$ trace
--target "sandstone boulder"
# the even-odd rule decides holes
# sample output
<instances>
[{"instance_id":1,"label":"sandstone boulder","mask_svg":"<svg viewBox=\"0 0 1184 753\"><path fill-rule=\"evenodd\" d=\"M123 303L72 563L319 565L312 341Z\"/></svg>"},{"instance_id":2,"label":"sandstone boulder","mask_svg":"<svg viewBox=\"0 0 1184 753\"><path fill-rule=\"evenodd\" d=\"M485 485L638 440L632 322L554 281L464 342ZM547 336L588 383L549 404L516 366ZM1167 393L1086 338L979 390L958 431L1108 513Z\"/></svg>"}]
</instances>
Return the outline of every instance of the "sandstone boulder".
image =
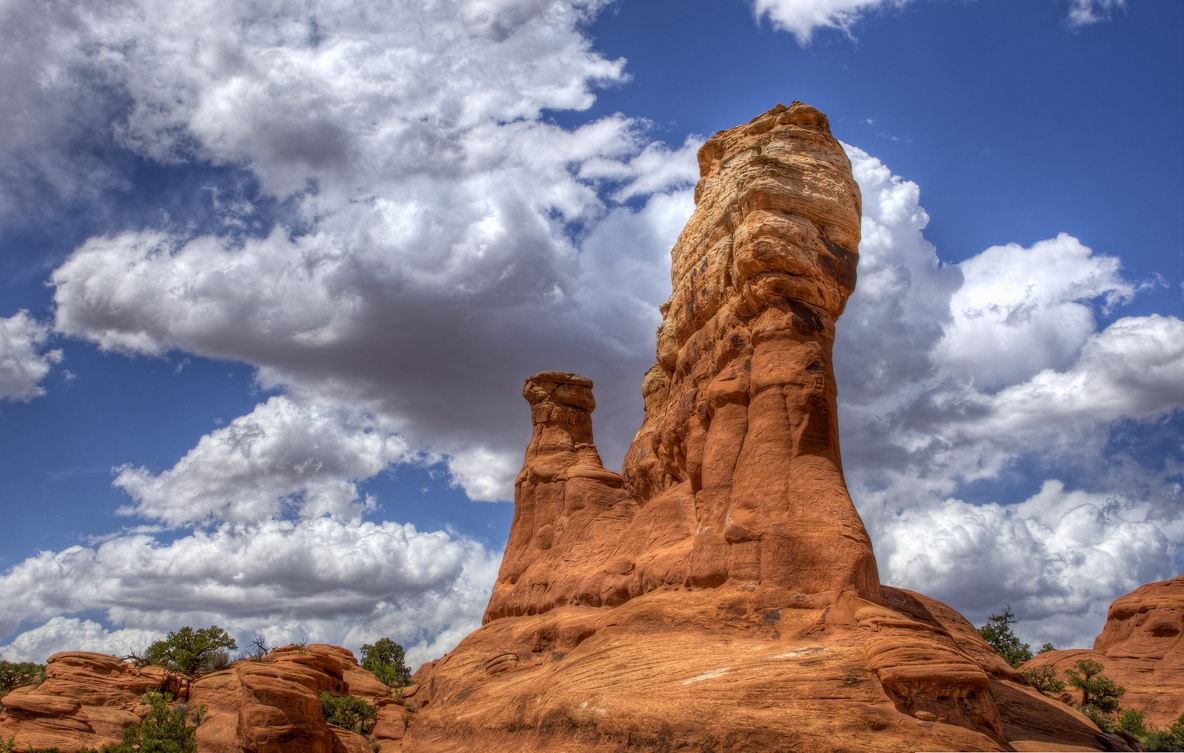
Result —
<instances>
[{"instance_id":1,"label":"sandstone boulder","mask_svg":"<svg viewBox=\"0 0 1184 753\"><path fill-rule=\"evenodd\" d=\"M524 385L534 431L515 485L515 518L483 627L418 675L424 709L404 737L404 749L418 751L769 750L819 751L1008 750L1035 743L1095 750L1097 728L1080 714L1031 690L958 613L921 595L881 586L869 537L845 487L839 446L832 352L835 324L855 286L861 199L846 157L820 111L798 102L716 135L701 148L695 212L672 250L672 296L662 307L656 362L641 383L646 413L619 475L604 468L593 442L591 380L555 370L534 375Z\"/></svg>"}]
</instances>

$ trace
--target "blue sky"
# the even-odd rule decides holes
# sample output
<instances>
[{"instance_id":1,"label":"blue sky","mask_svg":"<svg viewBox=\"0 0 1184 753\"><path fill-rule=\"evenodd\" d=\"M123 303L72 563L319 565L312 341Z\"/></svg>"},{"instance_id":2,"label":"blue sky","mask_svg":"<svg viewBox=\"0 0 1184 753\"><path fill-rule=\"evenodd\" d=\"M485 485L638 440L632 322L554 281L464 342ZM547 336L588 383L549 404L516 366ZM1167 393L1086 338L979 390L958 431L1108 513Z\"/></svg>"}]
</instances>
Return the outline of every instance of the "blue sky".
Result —
<instances>
[{"instance_id":1,"label":"blue sky","mask_svg":"<svg viewBox=\"0 0 1184 753\"><path fill-rule=\"evenodd\" d=\"M392 2L365 6L332 0L202 1L183 13L154 0L127 0L102 6L9 0L0 6L0 129L12 135L0 147L0 578L0 645L6 657L36 659L69 647L124 653L181 624L222 624L238 635L359 645L387 634L408 645L414 662L438 656L479 623L512 516L511 485L530 431L520 383L542 368L577 370L597 382L596 438L608 466L617 465L640 420L640 376L652 362L658 306L669 293L668 250L690 211L696 148L710 134L797 99L822 108L849 154L865 200L859 281L836 342L844 460L853 497L873 536L883 580L944 599L977 623L1009 601L1028 641L1087 646L1115 596L1182 571L1184 442L1184 8L1177 3L1094 1L689 0Z\"/></svg>"}]
</instances>

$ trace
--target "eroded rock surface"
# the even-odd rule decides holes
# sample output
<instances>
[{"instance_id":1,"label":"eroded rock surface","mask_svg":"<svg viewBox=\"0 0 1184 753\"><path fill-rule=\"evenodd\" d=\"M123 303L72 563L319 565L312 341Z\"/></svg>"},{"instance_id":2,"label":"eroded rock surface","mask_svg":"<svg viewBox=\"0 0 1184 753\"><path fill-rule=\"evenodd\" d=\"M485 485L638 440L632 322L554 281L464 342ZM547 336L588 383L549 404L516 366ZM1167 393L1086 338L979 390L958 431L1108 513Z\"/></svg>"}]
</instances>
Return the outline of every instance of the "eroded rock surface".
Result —
<instances>
[{"instance_id":1,"label":"eroded rock surface","mask_svg":"<svg viewBox=\"0 0 1184 753\"><path fill-rule=\"evenodd\" d=\"M861 200L845 154L817 109L795 102L714 137L701 148L695 211L672 252L672 295L663 307L656 362L642 382L646 413L619 475L604 469L592 439L592 381L573 373L546 371L528 379L522 393L531 406L533 433L515 488L515 515L503 564L481 629L422 673L430 704L407 734L406 748L415 751L769 750L1004 750L1038 742L1092 750L1097 729L1081 715L1032 691L957 612L920 595L880 585L871 542L846 490L839 447L832 354L835 324L855 286Z\"/></svg>"},{"instance_id":2,"label":"eroded rock surface","mask_svg":"<svg viewBox=\"0 0 1184 753\"><path fill-rule=\"evenodd\" d=\"M57 747L63 753L121 743L124 728L140 722L149 709L140 699L146 690L167 690L192 704L207 706L207 715L197 729L198 753L372 753L370 742L364 737L325 724L319 694L356 696L379 707L379 721L372 733L385 753L400 750L407 722L416 714L374 675L361 668L348 649L318 644L278 648L261 661L238 661L228 669L201 677L191 685L155 667L137 668L108 655L80 652L56 654L48 660L46 681L36 688L20 688L0 700L6 710L0 717L0 741L13 738L16 752Z\"/></svg>"},{"instance_id":3,"label":"eroded rock surface","mask_svg":"<svg viewBox=\"0 0 1184 753\"><path fill-rule=\"evenodd\" d=\"M1064 681L1063 670L1073 669L1078 660L1089 659L1104 665L1104 674L1127 689L1121 700L1122 707L1143 710L1148 721L1159 726L1170 726L1184 711L1184 575L1170 580L1148 584L1114 601L1108 611L1107 621L1101 634L1096 638L1093 650L1072 649L1047 652L1034 657L1025 667L1054 666Z\"/></svg>"},{"instance_id":4,"label":"eroded rock surface","mask_svg":"<svg viewBox=\"0 0 1184 753\"><path fill-rule=\"evenodd\" d=\"M69 751L120 743L124 728L140 721L148 709L140 700L145 691L166 687L167 677L163 671L153 666L138 669L111 656L88 652L65 652L52 655L47 664L45 681L37 687L19 688L0 699L5 711L0 717L0 740L14 739L16 751L51 748Z\"/></svg>"}]
</instances>

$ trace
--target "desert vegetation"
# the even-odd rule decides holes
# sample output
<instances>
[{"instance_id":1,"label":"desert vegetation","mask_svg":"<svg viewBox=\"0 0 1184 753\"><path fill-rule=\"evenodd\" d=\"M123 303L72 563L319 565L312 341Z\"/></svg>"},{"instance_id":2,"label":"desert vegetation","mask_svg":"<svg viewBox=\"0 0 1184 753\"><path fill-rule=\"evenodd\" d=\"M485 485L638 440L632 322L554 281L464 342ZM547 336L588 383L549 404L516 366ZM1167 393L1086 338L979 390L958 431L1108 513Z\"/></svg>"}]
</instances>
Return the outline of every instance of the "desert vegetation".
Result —
<instances>
[{"instance_id":1,"label":"desert vegetation","mask_svg":"<svg viewBox=\"0 0 1184 753\"><path fill-rule=\"evenodd\" d=\"M175 632L170 632L166 638L152 643L142 656L136 655L131 657L183 675L192 676L226 668L231 662L229 651L237 649L236 641L223 629L215 625L211 627L195 630L188 625Z\"/></svg>"},{"instance_id":2,"label":"desert vegetation","mask_svg":"<svg viewBox=\"0 0 1184 753\"><path fill-rule=\"evenodd\" d=\"M20 687L30 685L35 686L40 684L45 679L45 665L28 662L17 663L0 660L0 696Z\"/></svg>"},{"instance_id":3,"label":"desert vegetation","mask_svg":"<svg viewBox=\"0 0 1184 753\"><path fill-rule=\"evenodd\" d=\"M1011 610L1009 603L1003 609L1000 614L992 614L988 619L987 623L978 629L980 634L986 642L992 646L999 655L1013 667L1017 668L1032 658L1030 645L1021 641L1010 627L1020 620ZM1046 645L1051 649L1051 643Z\"/></svg>"},{"instance_id":4,"label":"desert vegetation","mask_svg":"<svg viewBox=\"0 0 1184 753\"><path fill-rule=\"evenodd\" d=\"M124 730L122 745L114 746L105 746L97 753L196 753L196 730L206 712L205 706L194 708L183 702L170 707L172 697L168 694L150 690L142 699L152 707L140 724L131 726Z\"/></svg>"},{"instance_id":5,"label":"desert vegetation","mask_svg":"<svg viewBox=\"0 0 1184 753\"><path fill-rule=\"evenodd\" d=\"M1089 659L1079 659L1072 668L1059 673L1053 666L1021 667L1033 657L1029 644L1021 641L1011 627L1020 620L1006 604L999 614L992 614L979 630L980 634L1010 666L1021 669L1021 673L1030 685L1041 693L1075 707L1106 733L1121 731L1134 735L1148 751L1172 751L1184 749L1184 713L1168 728L1160 728L1146 723L1143 710L1121 708L1120 701L1126 690L1104 674L1105 667L1099 662ZM1056 650L1052 643L1043 643L1037 654Z\"/></svg>"},{"instance_id":6,"label":"desert vegetation","mask_svg":"<svg viewBox=\"0 0 1184 753\"><path fill-rule=\"evenodd\" d=\"M320 696L324 718L327 723L362 735L367 735L372 731L377 719L377 708L361 699L350 696L333 697L323 692Z\"/></svg>"},{"instance_id":7,"label":"desert vegetation","mask_svg":"<svg viewBox=\"0 0 1184 753\"><path fill-rule=\"evenodd\" d=\"M411 672L405 663L404 648L387 637L379 639L374 645L368 644L363 645L361 650L362 658L360 663L363 668L374 674L389 687L400 688L411 684Z\"/></svg>"}]
</instances>

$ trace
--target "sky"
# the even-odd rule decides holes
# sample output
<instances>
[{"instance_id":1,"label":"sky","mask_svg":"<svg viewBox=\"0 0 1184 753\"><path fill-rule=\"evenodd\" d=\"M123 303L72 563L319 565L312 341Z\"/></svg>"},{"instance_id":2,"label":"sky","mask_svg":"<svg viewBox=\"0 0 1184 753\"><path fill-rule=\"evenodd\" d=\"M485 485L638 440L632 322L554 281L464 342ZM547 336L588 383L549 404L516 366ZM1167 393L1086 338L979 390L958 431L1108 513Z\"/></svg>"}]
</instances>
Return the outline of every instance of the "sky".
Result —
<instances>
[{"instance_id":1,"label":"sky","mask_svg":"<svg viewBox=\"0 0 1184 753\"><path fill-rule=\"evenodd\" d=\"M0 651L5 659L38 661L67 648L126 654L181 626L222 625L240 640L329 642L353 648L387 635L405 645L412 665L440 656L479 625L512 521L512 487L531 429L521 383L541 369L575 370L596 382L595 439L608 467L618 467L641 418L640 378L653 362L658 307L670 293L669 250L691 211L697 149L711 134L798 99L822 109L850 157L864 207L857 289L838 325L835 356L844 465L852 497L872 536L883 581L946 601L977 625L1009 603L1024 641L1089 647L1114 597L1184 571L1184 3L1137 0L286 0L111 0L0 0L0 291Z\"/></svg>"}]
</instances>

